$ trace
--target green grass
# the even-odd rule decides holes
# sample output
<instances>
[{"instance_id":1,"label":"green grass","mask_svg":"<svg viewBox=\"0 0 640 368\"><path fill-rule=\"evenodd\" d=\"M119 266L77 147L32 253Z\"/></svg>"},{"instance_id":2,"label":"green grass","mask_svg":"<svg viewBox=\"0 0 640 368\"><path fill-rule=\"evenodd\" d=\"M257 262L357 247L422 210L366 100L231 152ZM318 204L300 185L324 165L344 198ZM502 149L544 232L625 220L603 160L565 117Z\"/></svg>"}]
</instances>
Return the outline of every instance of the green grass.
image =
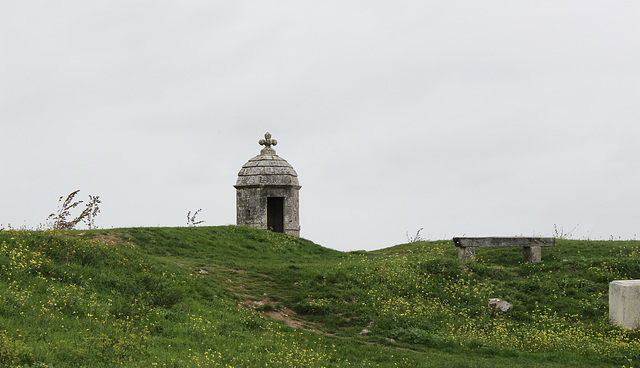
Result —
<instances>
[{"instance_id":1,"label":"green grass","mask_svg":"<svg viewBox=\"0 0 640 368\"><path fill-rule=\"evenodd\" d=\"M51 231L0 231L0 366L15 367L227 367L274 366L306 367L389 366L442 367L640 367L640 333L621 330L608 324L608 282L618 279L640 279L640 241L592 241L558 240L555 248L543 248L543 263L523 264L521 248L479 248L477 263L458 264L456 247L449 241L404 244L373 252L339 252L321 247L307 240L246 227L224 226L220 227L144 228L59 232ZM507 313L496 314L486 306L489 298L507 299L513 306Z\"/></svg>"}]
</instances>

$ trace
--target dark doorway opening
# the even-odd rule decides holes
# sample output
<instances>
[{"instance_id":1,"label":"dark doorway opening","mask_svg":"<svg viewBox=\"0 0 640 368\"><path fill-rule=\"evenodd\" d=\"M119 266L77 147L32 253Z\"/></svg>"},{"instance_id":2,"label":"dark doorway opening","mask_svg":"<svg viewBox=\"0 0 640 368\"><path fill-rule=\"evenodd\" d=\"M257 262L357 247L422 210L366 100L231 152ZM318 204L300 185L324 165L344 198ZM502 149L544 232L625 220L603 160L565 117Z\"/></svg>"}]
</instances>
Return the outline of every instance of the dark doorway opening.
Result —
<instances>
[{"instance_id":1,"label":"dark doorway opening","mask_svg":"<svg viewBox=\"0 0 640 368\"><path fill-rule=\"evenodd\" d=\"M267 197L267 225L269 230L282 233L284 232L284 197Z\"/></svg>"}]
</instances>

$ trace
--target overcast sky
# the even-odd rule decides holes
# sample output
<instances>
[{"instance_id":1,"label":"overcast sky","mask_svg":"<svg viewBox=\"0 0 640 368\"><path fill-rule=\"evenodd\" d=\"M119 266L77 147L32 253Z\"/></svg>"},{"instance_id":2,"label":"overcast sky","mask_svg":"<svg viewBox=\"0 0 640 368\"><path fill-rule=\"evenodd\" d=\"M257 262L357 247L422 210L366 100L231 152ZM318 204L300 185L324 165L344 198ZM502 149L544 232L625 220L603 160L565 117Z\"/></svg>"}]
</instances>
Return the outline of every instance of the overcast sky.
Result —
<instances>
[{"instance_id":1,"label":"overcast sky","mask_svg":"<svg viewBox=\"0 0 640 368\"><path fill-rule=\"evenodd\" d=\"M454 236L553 236L555 227L577 238L637 238L640 234L640 4L637 0L435 1L66 1L3 0L0 6L0 224L35 227L56 209L58 197L80 188L79 199L98 194L103 201L96 223L99 227L186 226L186 213L202 208L199 218L207 225L235 224L235 180L242 165L261 150L258 142L268 130L278 142L276 152L293 166L300 177L300 235L324 246L340 250L377 249L405 242L421 228L425 239L449 239Z\"/></svg>"}]
</instances>

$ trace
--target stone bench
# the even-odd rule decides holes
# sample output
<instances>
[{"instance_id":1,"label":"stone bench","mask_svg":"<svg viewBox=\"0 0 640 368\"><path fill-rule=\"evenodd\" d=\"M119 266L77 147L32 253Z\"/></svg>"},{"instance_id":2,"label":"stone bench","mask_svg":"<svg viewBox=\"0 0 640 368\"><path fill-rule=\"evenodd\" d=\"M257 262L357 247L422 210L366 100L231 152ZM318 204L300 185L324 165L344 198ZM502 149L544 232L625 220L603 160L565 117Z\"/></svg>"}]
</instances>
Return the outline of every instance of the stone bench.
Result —
<instances>
[{"instance_id":1,"label":"stone bench","mask_svg":"<svg viewBox=\"0 0 640 368\"><path fill-rule=\"evenodd\" d=\"M524 260L531 263L536 263L541 261L541 247L550 247L555 246L555 238L519 237L454 237L453 242L459 249L459 260L462 262L475 261L476 256L475 247L523 247Z\"/></svg>"}]
</instances>

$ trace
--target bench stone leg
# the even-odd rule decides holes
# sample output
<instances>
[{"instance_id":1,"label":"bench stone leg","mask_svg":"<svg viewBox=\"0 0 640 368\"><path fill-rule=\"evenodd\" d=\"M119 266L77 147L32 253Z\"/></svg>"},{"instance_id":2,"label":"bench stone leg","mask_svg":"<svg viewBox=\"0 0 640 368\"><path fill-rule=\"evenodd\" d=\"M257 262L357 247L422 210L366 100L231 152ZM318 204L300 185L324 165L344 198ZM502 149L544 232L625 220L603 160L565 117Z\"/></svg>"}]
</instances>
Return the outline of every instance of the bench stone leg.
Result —
<instances>
[{"instance_id":1,"label":"bench stone leg","mask_svg":"<svg viewBox=\"0 0 640 368\"><path fill-rule=\"evenodd\" d=\"M471 261L475 262L476 258L476 256L475 247L459 247L459 258L460 262L465 263Z\"/></svg>"},{"instance_id":2,"label":"bench stone leg","mask_svg":"<svg viewBox=\"0 0 640 368\"><path fill-rule=\"evenodd\" d=\"M541 261L541 247L539 246L534 246L530 247L523 247L523 252L524 260L527 262L532 263L536 263Z\"/></svg>"}]
</instances>

